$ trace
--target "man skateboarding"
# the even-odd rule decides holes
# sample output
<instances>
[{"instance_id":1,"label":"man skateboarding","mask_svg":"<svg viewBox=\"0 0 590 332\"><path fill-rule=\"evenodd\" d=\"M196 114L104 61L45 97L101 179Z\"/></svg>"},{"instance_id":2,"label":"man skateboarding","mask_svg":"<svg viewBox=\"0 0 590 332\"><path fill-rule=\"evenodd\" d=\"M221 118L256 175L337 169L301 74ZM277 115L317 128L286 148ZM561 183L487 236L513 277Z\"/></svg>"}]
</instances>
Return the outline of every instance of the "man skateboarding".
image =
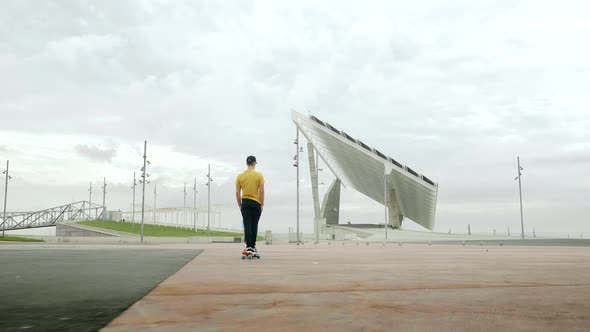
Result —
<instances>
[{"instance_id":1,"label":"man skateboarding","mask_svg":"<svg viewBox=\"0 0 590 332\"><path fill-rule=\"evenodd\" d=\"M236 199L243 218L244 234L247 248L243 252L244 255L249 255L259 257L256 248L256 240L259 220L264 206L264 179L263 175L255 170L257 163L255 156L248 156L246 161L248 169L237 176L236 181Z\"/></svg>"}]
</instances>

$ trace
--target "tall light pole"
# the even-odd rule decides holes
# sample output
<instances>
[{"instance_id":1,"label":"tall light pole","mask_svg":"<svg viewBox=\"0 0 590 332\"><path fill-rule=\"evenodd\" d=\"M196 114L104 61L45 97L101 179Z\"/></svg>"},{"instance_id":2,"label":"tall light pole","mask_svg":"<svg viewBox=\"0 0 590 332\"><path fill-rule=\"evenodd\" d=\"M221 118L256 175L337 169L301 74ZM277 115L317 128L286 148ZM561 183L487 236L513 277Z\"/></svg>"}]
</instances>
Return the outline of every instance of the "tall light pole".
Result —
<instances>
[{"instance_id":1,"label":"tall light pole","mask_svg":"<svg viewBox=\"0 0 590 332\"><path fill-rule=\"evenodd\" d=\"M154 187L154 195L153 212L153 223L155 226L156 222L156 212L157 194L157 185L155 182Z\"/></svg>"},{"instance_id":2,"label":"tall light pole","mask_svg":"<svg viewBox=\"0 0 590 332\"><path fill-rule=\"evenodd\" d=\"M136 203L135 205L136 193L136 188L137 184L136 177L136 172L134 172L133 175L133 184L131 188L132 188L133 197L132 198L132 223L134 223L135 217L135 209Z\"/></svg>"},{"instance_id":3,"label":"tall light pole","mask_svg":"<svg viewBox=\"0 0 590 332\"><path fill-rule=\"evenodd\" d=\"M183 226L187 223L186 212L186 201L187 195L186 180L184 183L183 200L183 205L182 218Z\"/></svg>"},{"instance_id":4,"label":"tall light pole","mask_svg":"<svg viewBox=\"0 0 590 332\"><path fill-rule=\"evenodd\" d=\"M136 205L135 203L136 195L136 188L137 184L136 177L136 172L134 172L133 175L133 184L131 188L132 188L133 195L132 200L132 232L134 232L135 209Z\"/></svg>"},{"instance_id":5,"label":"tall light pole","mask_svg":"<svg viewBox=\"0 0 590 332\"><path fill-rule=\"evenodd\" d=\"M105 220L106 216L106 203L105 205L106 197L106 189L107 185L106 181L106 177L103 177L103 188L102 186L103 192L103 198L102 205L103 209L102 216L102 220Z\"/></svg>"},{"instance_id":6,"label":"tall light pole","mask_svg":"<svg viewBox=\"0 0 590 332\"><path fill-rule=\"evenodd\" d=\"M521 180L522 172L520 171L525 170L521 167L520 163L520 159L518 155L517 159L518 169L518 176L514 180L518 180L519 186L520 206L521 227L521 238L523 239L525 238L524 227L523 217L522 196L522 191Z\"/></svg>"},{"instance_id":7,"label":"tall light pole","mask_svg":"<svg viewBox=\"0 0 590 332\"><path fill-rule=\"evenodd\" d=\"M89 193L89 209L90 207L89 214L90 218L92 218L91 214L92 210L92 182L90 182Z\"/></svg>"},{"instance_id":8,"label":"tall light pole","mask_svg":"<svg viewBox=\"0 0 590 332\"><path fill-rule=\"evenodd\" d=\"M147 141L144 141L143 167L141 169L142 173L141 178L142 176L142 180L139 181L142 183L142 202L141 223L141 243L143 243L144 235L144 223L145 201L145 188L147 180L147 178L150 175L146 173L146 167L149 162L147 159Z\"/></svg>"},{"instance_id":9,"label":"tall light pole","mask_svg":"<svg viewBox=\"0 0 590 332\"><path fill-rule=\"evenodd\" d=\"M385 239L387 242L388 236L388 218L387 199L387 172L385 169L384 174L384 214L385 220L384 218L385 232Z\"/></svg>"},{"instance_id":10,"label":"tall light pole","mask_svg":"<svg viewBox=\"0 0 590 332\"><path fill-rule=\"evenodd\" d=\"M208 168L208 172L207 176L208 180L207 184L208 188L208 207L207 211L208 215L207 228L208 232L210 229L210 199L211 187L211 183L213 180L211 177L211 166L209 163Z\"/></svg>"},{"instance_id":11,"label":"tall light pole","mask_svg":"<svg viewBox=\"0 0 590 332\"><path fill-rule=\"evenodd\" d=\"M315 168L316 179L316 183L318 187L319 187L319 153L317 149L316 148L315 155L315 162L316 170ZM315 213L317 214L315 219L315 231L316 235L315 244L319 244L319 239L320 227L319 222L320 224L320 218L319 214ZM319 195L319 188L317 190L318 192L318 197Z\"/></svg>"},{"instance_id":12,"label":"tall light pole","mask_svg":"<svg viewBox=\"0 0 590 332\"><path fill-rule=\"evenodd\" d=\"M195 177L194 181L193 192L193 219L195 233L197 230L197 213L196 209L197 197L197 180Z\"/></svg>"},{"instance_id":13,"label":"tall light pole","mask_svg":"<svg viewBox=\"0 0 590 332\"><path fill-rule=\"evenodd\" d=\"M299 155L300 151L299 142L299 131L297 126L296 128L296 138L294 142L296 146L296 154L294 158L295 162L293 167L296 167L297 189L297 195L296 199L297 205L296 217L297 245L300 245L300 230L299 226L300 208L299 194L300 188L300 183L299 177L300 179L299 164Z\"/></svg>"},{"instance_id":14,"label":"tall light pole","mask_svg":"<svg viewBox=\"0 0 590 332\"><path fill-rule=\"evenodd\" d=\"M187 195L186 184L186 180L184 183L183 200L183 208L186 208L186 201Z\"/></svg>"},{"instance_id":15,"label":"tall light pole","mask_svg":"<svg viewBox=\"0 0 590 332\"><path fill-rule=\"evenodd\" d=\"M6 236L5 235L6 223L6 210L7 202L8 182L11 178L12 179L10 175L9 174L9 160L7 160L6 164L6 168L3 172L4 175L5 173L5 188L4 203L3 214L2 233L2 237Z\"/></svg>"}]
</instances>

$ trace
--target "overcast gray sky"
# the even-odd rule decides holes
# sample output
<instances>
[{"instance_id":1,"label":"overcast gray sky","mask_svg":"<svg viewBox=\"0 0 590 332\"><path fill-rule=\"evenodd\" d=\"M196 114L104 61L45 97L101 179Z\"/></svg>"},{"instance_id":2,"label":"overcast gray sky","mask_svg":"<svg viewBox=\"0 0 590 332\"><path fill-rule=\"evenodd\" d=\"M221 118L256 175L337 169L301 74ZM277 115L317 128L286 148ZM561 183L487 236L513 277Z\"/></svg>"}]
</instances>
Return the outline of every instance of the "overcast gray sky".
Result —
<instances>
[{"instance_id":1,"label":"overcast gray sky","mask_svg":"<svg viewBox=\"0 0 590 332\"><path fill-rule=\"evenodd\" d=\"M199 205L205 204L206 164L213 163L212 203L222 205L222 224L238 229L241 220L234 202L233 182L249 154L256 155L267 182L267 204L260 228L282 231L295 226L295 170L292 166L295 130L289 110L314 114L440 183L435 231L465 231L468 222L476 232L520 228L515 156L520 155L524 169L523 188L526 231L590 232L590 93L590 43L590 5L585 1L276 1L5 1L0 6L0 162L10 158L13 179L10 183L9 210L32 210L87 198L90 180L97 189L104 175L109 183L107 198L109 209L130 209L133 171L140 171L143 140L148 140L149 170L160 189L159 206L182 206L183 183L199 179ZM349 190L343 190L341 220L362 223L383 221L381 206ZM312 231L312 207L306 160L302 168L302 228ZM324 170L319 181L328 183L334 178Z\"/></svg>"}]
</instances>

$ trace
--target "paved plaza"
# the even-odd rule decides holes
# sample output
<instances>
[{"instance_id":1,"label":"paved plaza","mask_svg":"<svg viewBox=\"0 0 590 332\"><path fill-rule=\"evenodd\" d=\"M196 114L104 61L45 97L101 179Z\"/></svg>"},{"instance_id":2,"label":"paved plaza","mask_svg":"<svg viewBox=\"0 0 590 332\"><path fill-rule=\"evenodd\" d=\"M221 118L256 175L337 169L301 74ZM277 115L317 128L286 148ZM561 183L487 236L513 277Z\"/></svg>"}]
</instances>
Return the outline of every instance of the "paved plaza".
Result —
<instances>
[{"instance_id":1,"label":"paved plaza","mask_svg":"<svg viewBox=\"0 0 590 332\"><path fill-rule=\"evenodd\" d=\"M445 331L584 331L590 324L590 247L537 247L420 245L376 244L334 243L329 244L296 246L292 245L260 246L262 260L242 261L238 255L242 245L208 245L204 252L106 327L104 332L139 331L238 331L246 329L272 331Z\"/></svg>"},{"instance_id":2,"label":"paved plaza","mask_svg":"<svg viewBox=\"0 0 590 332\"><path fill-rule=\"evenodd\" d=\"M87 245L71 244L0 244L5 287L2 296L3 330L53 331L175 331L239 331L244 329L274 331L306 330L311 331L474 331L584 331L590 324L590 247L456 245L349 243L334 242L317 245L259 245L262 259L253 261L240 260L241 244Z\"/></svg>"}]
</instances>

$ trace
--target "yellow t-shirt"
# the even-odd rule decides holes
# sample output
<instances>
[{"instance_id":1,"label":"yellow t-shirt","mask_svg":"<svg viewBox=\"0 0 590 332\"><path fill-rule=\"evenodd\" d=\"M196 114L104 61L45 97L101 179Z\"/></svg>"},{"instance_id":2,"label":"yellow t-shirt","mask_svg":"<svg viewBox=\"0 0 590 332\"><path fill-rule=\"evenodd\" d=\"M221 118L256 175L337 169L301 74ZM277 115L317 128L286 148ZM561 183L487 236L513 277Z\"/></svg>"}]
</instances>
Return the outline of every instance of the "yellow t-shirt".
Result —
<instances>
[{"instance_id":1,"label":"yellow t-shirt","mask_svg":"<svg viewBox=\"0 0 590 332\"><path fill-rule=\"evenodd\" d=\"M264 182L264 178L262 174L254 170L247 170L238 175L236 180L236 184L239 184L242 189L242 199L250 199L260 203L259 192L258 193L259 188Z\"/></svg>"}]
</instances>

